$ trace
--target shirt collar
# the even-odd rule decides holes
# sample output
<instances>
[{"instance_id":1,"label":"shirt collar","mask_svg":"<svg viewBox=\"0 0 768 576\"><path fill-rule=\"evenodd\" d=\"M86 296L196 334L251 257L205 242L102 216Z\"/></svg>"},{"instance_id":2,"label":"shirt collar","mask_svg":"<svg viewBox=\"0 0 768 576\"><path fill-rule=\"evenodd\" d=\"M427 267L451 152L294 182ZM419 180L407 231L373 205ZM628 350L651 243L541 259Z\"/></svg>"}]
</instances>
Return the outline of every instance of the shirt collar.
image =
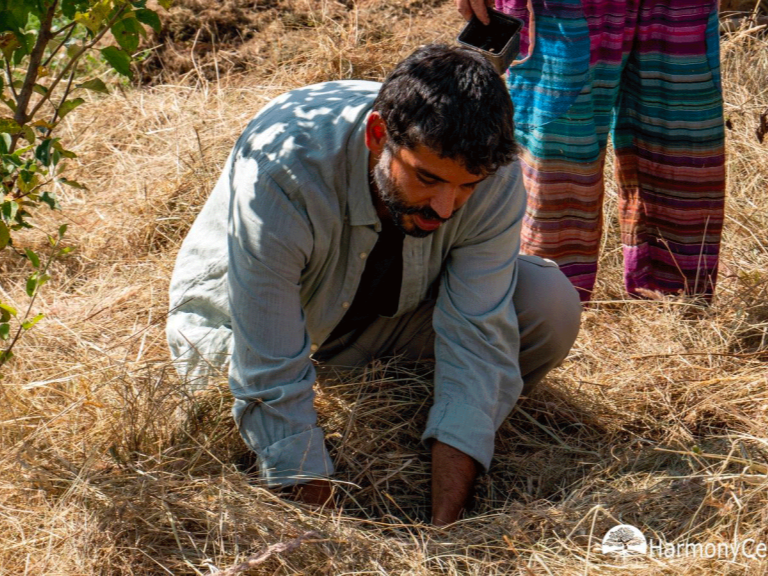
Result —
<instances>
[{"instance_id":1,"label":"shirt collar","mask_svg":"<svg viewBox=\"0 0 768 576\"><path fill-rule=\"evenodd\" d=\"M348 140L346 155L348 160L348 188L347 192L348 202L347 214L351 225L371 225L379 227L380 223L371 195L368 166L370 153L365 144L365 131L367 123L368 114L364 114Z\"/></svg>"}]
</instances>

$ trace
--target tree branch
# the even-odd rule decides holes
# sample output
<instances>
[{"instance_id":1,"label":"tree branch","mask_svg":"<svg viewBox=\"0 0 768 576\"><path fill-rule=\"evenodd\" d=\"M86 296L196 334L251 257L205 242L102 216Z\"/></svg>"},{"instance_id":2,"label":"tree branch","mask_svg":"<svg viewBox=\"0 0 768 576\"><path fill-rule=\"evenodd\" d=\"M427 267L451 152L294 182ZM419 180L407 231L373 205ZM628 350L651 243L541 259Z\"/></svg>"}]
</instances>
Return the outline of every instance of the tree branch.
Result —
<instances>
[{"instance_id":1,"label":"tree branch","mask_svg":"<svg viewBox=\"0 0 768 576\"><path fill-rule=\"evenodd\" d=\"M68 82L63 95L58 106L55 108L55 112L53 117L50 123L51 125L47 130L45 138L49 138L59 115L59 111L62 105L65 103L66 99L71 91L72 83L75 76L76 71L73 67Z\"/></svg>"},{"instance_id":2,"label":"tree branch","mask_svg":"<svg viewBox=\"0 0 768 576\"><path fill-rule=\"evenodd\" d=\"M46 13L45 17L41 23L39 35L31 53L27 71L21 91L17 99L17 109L13 118L19 126L24 126L34 114L27 115L27 110L33 90L39 74L39 68L42 62L44 53L48 43L52 37L51 34L52 23L58 4L58 0L54 0ZM11 153L14 149L18 138L12 142Z\"/></svg>"},{"instance_id":3,"label":"tree branch","mask_svg":"<svg viewBox=\"0 0 768 576\"><path fill-rule=\"evenodd\" d=\"M80 49L71 59L49 87L47 92L36 105L28 117L32 119L42 106L50 97L53 91L62 79L66 76L81 57L86 52L96 45L116 21L122 16L128 5L124 5L95 37L87 44L83 45Z\"/></svg>"},{"instance_id":4,"label":"tree branch","mask_svg":"<svg viewBox=\"0 0 768 576\"><path fill-rule=\"evenodd\" d=\"M298 548L306 539L319 539L320 535L314 531L308 531L299 537L287 542L281 542L270 546L261 553L251 556L243 562L227 569L223 571L216 572L216 576L232 576L248 570L262 563L276 553L283 553L290 552Z\"/></svg>"},{"instance_id":5,"label":"tree branch","mask_svg":"<svg viewBox=\"0 0 768 576\"><path fill-rule=\"evenodd\" d=\"M69 29L74 29L77 23L78 22L74 21L53 32L52 33L52 37L56 38L55 37L65 30ZM70 30L70 33L68 34L68 38L70 34L71 36L72 30Z\"/></svg>"},{"instance_id":6,"label":"tree branch","mask_svg":"<svg viewBox=\"0 0 768 576\"><path fill-rule=\"evenodd\" d=\"M6 73L8 81L8 86L9 86L14 99L18 101L18 95L13 84L13 75L12 70L10 66L10 59L4 57L6 68Z\"/></svg>"},{"instance_id":7,"label":"tree branch","mask_svg":"<svg viewBox=\"0 0 768 576\"><path fill-rule=\"evenodd\" d=\"M19 326L12 341L4 351L3 349L3 354L0 358L0 369L9 359L9 355L24 330L24 323L29 317L39 292L40 285L38 285L33 293L26 311L24 315L20 320ZM58 255L57 250L62 238L60 236L53 245L51 254L48 259L42 271L38 271L38 278L46 275L49 268Z\"/></svg>"},{"instance_id":8,"label":"tree branch","mask_svg":"<svg viewBox=\"0 0 768 576\"><path fill-rule=\"evenodd\" d=\"M47 67L58 52L71 37L74 32L76 22L73 23L61 29L60 31L53 33L52 37L55 37L57 34L66 29L69 28L69 30L66 36L52 52L43 64L43 67Z\"/></svg>"}]
</instances>

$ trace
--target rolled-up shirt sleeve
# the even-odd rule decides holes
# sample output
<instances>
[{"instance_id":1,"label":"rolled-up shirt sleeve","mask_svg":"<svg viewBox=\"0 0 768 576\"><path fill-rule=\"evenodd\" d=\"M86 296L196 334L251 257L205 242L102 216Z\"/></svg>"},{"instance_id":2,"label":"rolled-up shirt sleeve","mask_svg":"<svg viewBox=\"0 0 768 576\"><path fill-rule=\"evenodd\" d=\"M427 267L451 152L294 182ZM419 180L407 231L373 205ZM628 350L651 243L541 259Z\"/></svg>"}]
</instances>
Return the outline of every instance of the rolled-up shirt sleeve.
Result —
<instances>
[{"instance_id":1,"label":"rolled-up shirt sleeve","mask_svg":"<svg viewBox=\"0 0 768 576\"><path fill-rule=\"evenodd\" d=\"M324 433L317 425L317 416L313 405L315 372L310 356L310 343L300 297L300 276L312 252L312 230L305 213L275 182L255 159L241 158L234 166L232 178L233 195L230 209L228 282L234 344L229 379L230 388L235 398L233 414L241 434L247 445L259 455L262 479L271 487L286 486L333 474L333 466L324 444Z\"/></svg>"},{"instance_id":2,"label":"rolled-up shirt sleeve","mask_svg":"<svg viewBox=\"0 0 768 576\"><path fill-rule=\"evenodd\" d=\"M501 182L495 193L496 200L484 211L487 216L477 228L478 232L451 250L443 272L433 318L435 333L435 396L423 437L424 442L435 439L455 447L473 458L487 471L493 455L495 431L516 403L523 386L519 363L520 338L513 298L517 277L517 260L521 222L525 207L524 191L518 175L512 182Z\"/></svg>"}]
</instances>

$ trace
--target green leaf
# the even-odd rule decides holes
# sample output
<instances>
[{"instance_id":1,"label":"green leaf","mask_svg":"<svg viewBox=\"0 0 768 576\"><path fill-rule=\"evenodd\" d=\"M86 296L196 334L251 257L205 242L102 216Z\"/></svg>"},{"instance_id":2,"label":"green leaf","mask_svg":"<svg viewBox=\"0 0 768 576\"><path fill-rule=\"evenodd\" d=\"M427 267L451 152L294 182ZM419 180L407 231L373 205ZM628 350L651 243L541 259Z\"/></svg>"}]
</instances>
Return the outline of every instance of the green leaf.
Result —
<instances>
[{"instance_id":1,"label":"green leaf","mask_svg":"<svg viewBox=\"0 0 768 576\"><path fill-rule=\"evenodd\" d=\"M22 45L14 51L13 56L13 62L14 66L20 66L20 65L24 59L28 54L25 46Z\"/></svg>"},{"instance_id":2,"label":"green leaf","mask_svg":"<svg viewBox=\"0 0 768 576\"><path fill-rule=\"evenodd\" d=\"M25 184L32 185L35 183L35 178L38 167L36 164L25 163L24 167L22 169L19 174L20 178Z\"/></svg>"},{"instance_id":3,"label":"green leaf","mask_svg":"<svg viewBox=\"0 0 768 576\"><path fill-rule=\"evenodd\" d=\"M14 357L14 355L9 349L8 351L4 351L0 352L0 362L4 361L8 361ZM1 374L0 374L1 377L3 375Z\"/></svg>"},{"instance_id":4,"label":"green leaf","mask_svg":"<svg viewBox=\"0 0 768 576\"><path fill-rule=\"evenodd\" d=\"M6 323L2 323L1 325L0 323L0 339L5 340L9 339L10 331L10 325Z\"/></svg>"},{"instance_id":5,"label":"green leaf","mask_svg":"<svg viewBox=\"0 0 768 576\"><path fill-rule=\"evenodd\" d=\"M11 147L12 143L12 138L10 134L3 132L0 136L0 154L7 154Z\"/></svg>"},{"instance_id":6,"label":"green leaf","mask_svg":"<svg viewBox=\"0 0 768 576\"><path fill-rule=\"evenodd\" d=\"M19 206L17 202L13 200L9 200L4 202L3 202L1 210L2 210L2 216L7 222L11 222L15 219Z\"/></svg>"},{"instance_id":7,"label":"green leaf","mask_svg":"<svg viewBox=\"0 0 768 576\"><path fill-rule=\"evenodd\" d=\"M33 49L37 39L37 33L30 32L20 37L19 39L22 45L21 48L23 48L25 56L31 53Z\"/></svg>"},{"instance_id":8,"label":"green leaf","mask_svg":"<svg viewBox=\"0 0 768 576\"><path fill-rule=\"evenodd\" d=\"M93 35L97 34L104 22L108 19L112 3L108 0L99 0L95 2L89 2L85 12L76 12L74 20L88 28Z\"/></svg>"},{"instance_id":9,"label":"green leaf","mask_svg":"<svg viewBox=\"0 0 768 576\"><path fill-rule=\"evenodd\" d=\"M0 100L4 103L15 113L17 109L17 105L15 101L11 99L4 96L0 95Z\"/></svg>"},{"instance_id":10,"label":"green leaf","mask_svg":"<svg viewBox=\"0 0 768 576\"><path fill-rule=\"evenodd\" d=\"M10 231L8 227L4 222L0 221L0 250L3 250L9 244L10 238Z\"/></svg>"},{"instance_id":11,"label":"green leaf","mask_svg":"<svg viewBox=\"0 0 768 576\"><path fill-rule=\"evenodd\" d=\"M58 109L59 117L63 118L70 112L85 102L85 100L81 98L76 98L69 100L65 101Z\"/></svg>"},{"instance_id":12,"label":"green leaf","mask_svg":"<svg viewBox=\"0 0 768 576\"><path fill-rule=\"evenodd\" d=\"M21 126L17 122L11 118L0 118L0 132L11 134L17 133L21 130Z\"/></svg>"},{"instance_id":13,"label":"green leaf","mask_svg":"<svg viewBox=\"0 0 768 576\"><path fill-rule=\"evenodd\" d=\"M136 18L131 15L115 23L111 29L112 34L122 49L129 54L133 54L137 50L140 39L140 35L145 33L144 29Z\"/></svg>"},{"instance_id":14,"label":"green leaf","mask_svg":"<svg viewBox=\"0 0 768 576\"><path fill-rule=\"evenodd\" d=\"M59 227L58 232L59 238L63 238L63 237L66 233L68 228L68 224L64 224Z\"/></svg>"},{"instance_id":15,"label":"green leaf","mask_svg":"<svg viewBox=\"0 0 768 576\"><path fill-rule=\"evenodd\" d=\"M78 11L83 11L87 10L88 6L88 0L62 0L61 5L61 9L63 14L68 20L72 20L75 16Z\"/></svg>"},{"instance_id":16,"label":"green leaf","mask_svg":"<svg viewBox=\"0 0 768 576\"><path fill-rule=\"evenodd\" d=\"M101 49L101 53L104 58L118 73L132 79L132 72L130 68L130 56L122 50L113 46L112 46Z\"/></svg>"},{"instance_id":17,"label":"green leaf","mask_svg":"<svg viewBox=\"0 0 768 576\"><path fill-rule=\"evenodd\" d=\"M44 166L48 166L50 163L50 151L53 140L49 138L44 140L36 147L35 152L35 158L41 162Z\"/></svg>"},{"instance_id":18,"label":"green leaf","mask_svg":"<svg viewBox=\"0 0 768 576\"><path fill-rule=\"evenodd\" d=\"M9 32L4 34L0 35L0 50L6 60L10 60L13 55L13 52L21 45L15 33ZM3 18L5 19L9 18L8 12L3 12Z\"/></svg>"},{"instance_id":19,"label":"green leaf","mask_svg":"<svg viewBox=\"0 0 768 576\"><path fill-rule=\"evenodd\" d=\"M13 155L20 159L22 159L20 158L34 147L34 146L30 145L16 150Z\"/></svg>"},{"instance_id":20,"label":"green leaf","mask_svg":"<svg viewBox=\"0 0 768 576\"><path fill-rule=\"evenodd\" d=\"M11 315L7 310L0 308L0 322L7 322L11 319Z\"/></svg>"},{"instance_id":21,"label":"green leaf","mask_svg":"<svg viewBox=\"0 0 768 576\"><path fill-rule=\"evenodd\" d=\"M101 93L108 94L109 92L108 88L102 80L98 78L93 79L82 83L75 86L78 88L82 88Z\"/></svg>"},{"instance_id":22,"label":"green leaf","mask_svg":"<svg viewBox=\"0 0 768 576\"><path fill-rule=\"evenodd\" d=\"M36 137L33 129L29 126L24 126L22 129L24 136L30 144L34 144L36 140Z\"/></svg>"},{"instance_id":23,"label":"green leaf","mask_svg":"<svg viewBox=\"0 0 768 576\"><path fill-rule=\"evenodd\" d=\"M32 122L31 126L37 128L42 132L46 130L52 130L59 123L50 123L45 120L41 119Z\"/></svg>"},{"instance_id":24,"label":"green leaf","mask_svg":"<svg viewBox=\"0 0 768 576\"><path fill-rule=\"evenodd\" d=\"M169 10L172 4L172 0L158 0L158 4L163 8L166 10Z\"/></svg>"},{"instance_id":25,"label":"green leaf","mask_svg":"<svg viewBox=\"0 0 768 576\"><path fill-rule=\"evenodd\" d=\"M60 178L57 178L57 182L63 185L66 185L73 188L84 190L89 190L86 186L76 181L70 180L61 176Z\"/></svg>"},{"instance_id":26,"label":"green leaf","mask_svg":"<svg viewBox=\"0 0 768 576\"><path fill-rule=\"evenodd\" d=\"M33 273L27 280L26 285L26 293L30 298L34 296L37 290L39 283L37 273Z\"/></svg>"},{"instance_id":27,"label":"green leaf","mask_svg":"<svg viewBox=\"0 0 768 576\"><path fill-rule=\"evenodd\" d=\"M77 156L75 153L65 149L62 147L61 143L59 138L54 139L53 148L61 153L61 156L67 158L76 158Z\"/></svg>"},{"instance_id":28,"label":"green leaf","mask_svg":"<svg viewBox=\"0 0 768 576\"><path fill-rule=\"evenodd\" d=\"M30 31L35 34L41 29L41 18L42 14L40 10L43 3L39 2L31 2L23 0L17 4L21 4L22 10L25 8L32 11L26 16L27 18L25 29Z\"/></svg>"},{"instance_id":29,"label":"green leaf","mask_svg":"<svg viewBox=\"0 0 768 576\"><path fill-rule=\"evenodd\" d=\"M20 157L18 149L14 154L5 155L3 159L6 165L9 165L17 167L21 166L24 163ZM10 170L12 168L7 168Z\"/></svg>"},{"instance_id":30,"label":"green leaf","mask_svg":"<svg viewBox=\"0 0 768 576\"><path fill-rule=\"evenodd\" d=\"M67 46L66 51L66 56L70 59L74 59L83 47L77 43L72 43Z\"/></svg>"},{"instance_id":31,"label":"green leaf","mask_svg":"<svg viewBox=\"0 0 768 576\"><path fill-rule=\"evenodd\" d=\"M45 191L40 197L40 201L45 203L53 210L60 210L61 207L56 196L54 192Z\"/></svg>"},{"instance_id":32,"label":"green leaf","mask_svg":"<svg viewBox=\"0 0 768 576\"><path fill-rule=\"evenodd\" d=\"M160 33L162 28L160 19L157 13L151 10L147 9L139 9L134 12L138 21L151 27L155 32Z\"/></svg>"},{"instance_id":33,"label":"green leaf","mask_svg":"<svg viewBox=\"0 0 768 576\"><path fill-rule=\"evenodd\" d=\"M13 317L17 317L17 310L9 305L1 303L0 304L0 311L3 311Z\"/></svg>"},{"instance_id":34,"label":"green leaf","mask_svg":"<svg viewBox=\"0 0 768 576\"><path fill-rule=\"evenodd\" d=\"M59 256L65 256L72 252L74 248L70 247L65 247L59 251Z\"/></svg>"},{"instance_id":35,"label":"green leaf","mask_svg":"<svg viewBox=\"0 0 768 576\"><path fill-rule=\"evenodd\" d=\"M25 253L27 257L30 261L33 267L37 269L40 267L40 261L39 257L35 252L28 248L25 248Z\"/></svg>"},{"instance_id":36,"label":"green leaf","mask_svg":"<svg viewBox=\"0 0 768 576\"><path fill-rule=\"evenodd\" d=\"M44 313L39 313L30 320L22 323L22 326L24 330L29 330L36 324L44 317Z\"/></svg>"},{"instance_id":37,"label":"green leaf","mask_svg":"<svg viewBox=\"0 0 768 576\"><path fill-rule=\"evenodd\" d=\"M38 84L34 84L33 89L33 91L44 96L48 93L48 88L42 85Z\"/></svg>"}]
</instances>

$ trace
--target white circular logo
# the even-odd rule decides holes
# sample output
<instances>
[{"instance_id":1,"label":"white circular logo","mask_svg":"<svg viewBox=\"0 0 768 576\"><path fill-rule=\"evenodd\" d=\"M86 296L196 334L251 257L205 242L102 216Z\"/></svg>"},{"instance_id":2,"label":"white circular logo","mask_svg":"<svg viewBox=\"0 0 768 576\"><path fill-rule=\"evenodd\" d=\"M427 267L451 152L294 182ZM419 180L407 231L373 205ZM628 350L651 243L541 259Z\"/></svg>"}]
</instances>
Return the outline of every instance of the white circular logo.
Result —
<instances>
[{"instance_id":1,"label":"white circular logo","mask_svg":"<svg viewBox=\"0 0 768 576\"><path fill-rule=\"evenodd\" d=\"M647 542L645 537L639 529L629 524L622 524L611 528L605 535L602 541L602 554L615 555L625 557L638 554L647 554Z\"/></svg>"}]
</instances>

